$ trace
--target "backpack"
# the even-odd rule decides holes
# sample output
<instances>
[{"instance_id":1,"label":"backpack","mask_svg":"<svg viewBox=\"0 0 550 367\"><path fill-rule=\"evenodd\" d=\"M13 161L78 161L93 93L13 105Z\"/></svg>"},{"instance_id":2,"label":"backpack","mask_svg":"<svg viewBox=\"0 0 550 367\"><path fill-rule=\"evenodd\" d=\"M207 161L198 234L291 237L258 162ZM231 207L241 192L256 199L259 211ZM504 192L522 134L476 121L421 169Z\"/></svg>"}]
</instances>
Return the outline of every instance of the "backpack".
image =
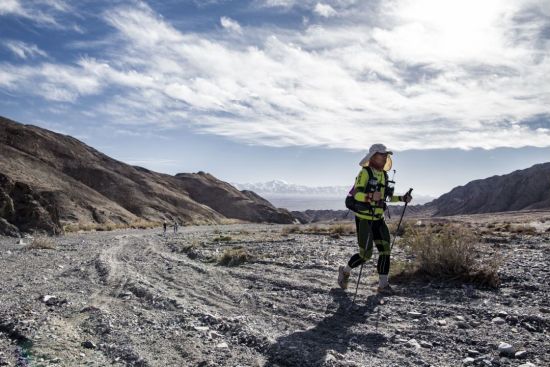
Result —
<instances>
[{"instance_id":1,"label":"backpack","mask_svg":"<svg viewBox=\"0 0 550 367\"><path fill-rule=\"evenodd\" d=\"M345 199L345 204L346 208L354 212L366 211L367 210L371 210L374 208L370 204L363 202L356 201L354 197L356 192L355 183L348 193ZM369 182L374 176L373 172L371 168L367 166L363 168L367 170L369 178ZM388 190L388 176L386 171L383 171L384 175L384 185ZM377 187L368 188L370 184L368 181L367 184L366 191L376 191ZM388 192L385 192L387 197ZM393 189L392 192L393 195Z\"/></svg>"}]
</instances>

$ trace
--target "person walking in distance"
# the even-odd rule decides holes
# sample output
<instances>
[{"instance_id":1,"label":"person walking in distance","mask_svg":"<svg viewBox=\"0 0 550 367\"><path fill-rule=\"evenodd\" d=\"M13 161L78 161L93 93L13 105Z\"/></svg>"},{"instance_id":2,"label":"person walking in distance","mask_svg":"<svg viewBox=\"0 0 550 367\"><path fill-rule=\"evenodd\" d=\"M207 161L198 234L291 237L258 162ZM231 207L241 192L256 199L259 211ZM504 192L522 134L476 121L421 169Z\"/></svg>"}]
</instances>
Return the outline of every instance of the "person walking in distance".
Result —
<instances>
[{"instance_id":1,"label":"person walking in distance","mask_svg":"<svg viewBox=\"0 0 550 367\"><path fill-rule=\"evenodd\" d=\"M167 229L167 225L166 221L163 221L163 235L166 236Z\"/></svg>"},{"instance_id":2,"label":"person walking in distance","mask_svg":"<svg viewBox=\"0 0 550 367\"><path fill-rule=\"evenodd\" d=\"M174 233L175 235L178 231L178 225L179 227L177 220L175 220L174 223Z\"/></svg>"},{"instance_id":3,"label":"person walking in distance","mask_svg":"<svg viewBox=\"0 0 550 367\"><path fill-rule=\"evenodd\" d=\"M338 283L343 290L348 287L351 270L361 265L372 257L373 247L373 241L379 253L377 268L379 276L378 292L384 294L394 294L388 282L388 277L390 266L390 234L384 219L384 213L386 206L386 200L393 202L404 202L408 203L413 199L410 194L399 196L393 195L393 188L389 188L387 172L391 167L392 163L391 157L392 153L382 144L373 144L364 158L360 161L361 170L357 176L352 191L356 205L355 218L359 252L353 255L345 266L339 266Z\"/></svg>"}]
</instances>

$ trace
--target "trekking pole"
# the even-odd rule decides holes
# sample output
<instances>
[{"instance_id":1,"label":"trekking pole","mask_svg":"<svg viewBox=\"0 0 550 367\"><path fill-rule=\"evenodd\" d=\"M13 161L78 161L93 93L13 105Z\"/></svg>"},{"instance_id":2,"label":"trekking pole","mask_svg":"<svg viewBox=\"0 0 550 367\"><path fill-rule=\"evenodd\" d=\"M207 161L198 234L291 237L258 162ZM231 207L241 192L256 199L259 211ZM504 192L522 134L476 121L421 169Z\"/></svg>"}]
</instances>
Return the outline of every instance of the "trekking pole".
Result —
<instances>
[{"instance_id":1,"label":"trekking pole","mask_svg":"<svg viewBox=\"0 0 550 367\"><path fill-rule=\"evenodd\" d=\"M405 205L400 218L398 225L393 238L392 243L390 247L390 251L392 250L395 242L395 240L399 232L400 227L406 210L408 203L409 202L405 202ZM409 197L413 190L413 188L410 188L408 192L404 195Z\"/></svg>"},{"instance_id":2,"label":"trekking pole","mask_svg":"<svg viewBox=\"0 0 550 367\"><path fill-rule=\"evenodd\" d=\"M352 302L352 308L355 304L355 301L358 290L358 288L362 273L364 263L361 264L359 275L358 278L356 285L356 288L354 296Z\"/></svg>"}]
</instances>

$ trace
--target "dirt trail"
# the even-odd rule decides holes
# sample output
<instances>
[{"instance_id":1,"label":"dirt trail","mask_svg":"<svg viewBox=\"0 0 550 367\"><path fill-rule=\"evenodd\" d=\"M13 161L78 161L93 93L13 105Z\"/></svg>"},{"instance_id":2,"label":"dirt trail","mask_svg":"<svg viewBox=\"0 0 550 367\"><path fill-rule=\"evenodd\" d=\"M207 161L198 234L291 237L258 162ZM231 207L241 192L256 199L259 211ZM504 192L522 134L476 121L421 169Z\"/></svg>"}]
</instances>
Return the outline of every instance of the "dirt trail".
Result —
<instances>
[{"instance_id":1,"label":"dirt trail","mask_svg":"<svg viewBox=\"0 0 550 367\"><path fill-rule=\"evenodd\" d=\"M483 244L508 255L502 271L503 286L497 291L446 283L418 283L396 284L399 295L383 298L373 294L374 264L367 264L355 308L351 305L352 290L345 292L335 287L337 266L345 261L355 249L355 237L297 234L282 235L282 226L260 225L232 225L215 227L191 227L165 237L153 230L79 234L56 238L56 250L24 250L11 239L0 239L0 274L2 278L0 312L0 361L9 365L56 366L417 366L454 366L466 363L473 365L516 366L529 361L539 366L548 365L548 294L550 281L546 268L550 255L550 239L544 234L498 240ZM251 257L248 262L234 267L221 266L217 262L226 249L243 248ZM502 340L528 352L521 359L498 355L497 345ZM398 245L394 255L395 260L405 259Z\"/></svg>"}]
</instances>

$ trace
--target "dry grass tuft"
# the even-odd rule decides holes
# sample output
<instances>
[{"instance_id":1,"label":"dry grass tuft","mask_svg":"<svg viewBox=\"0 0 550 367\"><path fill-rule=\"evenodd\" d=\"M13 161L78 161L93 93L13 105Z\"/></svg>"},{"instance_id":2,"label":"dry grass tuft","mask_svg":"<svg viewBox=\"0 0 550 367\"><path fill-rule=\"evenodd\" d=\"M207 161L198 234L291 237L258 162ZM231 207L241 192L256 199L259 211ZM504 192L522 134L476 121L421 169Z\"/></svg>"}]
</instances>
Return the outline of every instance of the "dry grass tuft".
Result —
<instances>
[{"instance_id":1,"label":"dry grass tuft","mask_svg":"<svg viewBox=\"0 0 550 367\"><path fill-rule=\"evenodd\" d=\"M220 235L212 240L215 242L227 242L232 240L232 237L227 235Z\"/></svg>"},{"instance_id":2,"label":"dry grass tuft","mask_svg":"<svg viewBox=\"0 0 550 367\"><path fill-rule=\"evenodd\" d=\"M350 235L355 234L356 230L355 225L350 223L346 223L344 224L337 224L331 225L328 229L330 233L341 235Z\"/></svg>"},{"instance_id":3,"label":"dry grass tuft","mask_svg":"<svg viewBox=\"0 0 550 367\"><path fill-rule=\"evenodd\" d=\"M321 225L323 226L317 224L300 226L296 225L288 226L283 227L281 234L286 236L292 233L303 234L328 235L351 235L355 234L355 223L335 223L337 224L325 225Z\"/></svg>"},{"instance_id":4,"label":"dry grass tuft","mask_svg":"<svg viewBox=\"0 0 550 367\"><path fill-rule=\"evenodd\" d=\"M293 226L286 226L282 228L281 234L286 236L287 235L294 233L299 233L300 231L300 226L296 225L291 225Z\"/></svg>"},{"instance_id":5,"label":"dry grass tuft","mask_svg":"<svg viewBox=\"0 0 550 367\"><path fill-rule=\"evenodd\" d=\"M121 229L147 229L159 227L161 226L161 223L156 221L149 221L142 220L129 223L101 223L103 224L95 223L90 223L86 224L82 223L72 224L68 224L63 227L66 234L67 233L71 233L82 231L111 231Z\"/></svg>"},{"instance_id":6,"label":"dry grass tuft","mask_svg":"<svg viewBox=\"0 0 550 367\"><path fill-rule=\"evenodd\" d=\"M219 265L228 266L237 266L247 262L251 261L252 257L244 248L240 247L234 247L236 248L226 249L223 254L219 259L218 262Z\"/></svg>"},{"instance_id":7,"label":"dry grass tuft","mask_svg":"<svg viewBox=\"0 0 550 367\"><path fill-rule=\"evenodd\" d=\"M526 224L514 224L516 225L511 225L509 229L509 232L519 234L523 234L532 235L537 233L537 232L536 228L530 225Z\"/></svg>"},{"instance_id":8,"label":"dry grass tuft","mask_svg":"<svg viewBox=\"0 0 550 367\"><path fill-rule=\"evenodd\" d=\"M52 238L45 236L38 236L40 237L35 237L32 242L26 246L27 251L28 250L37 249L55 249L56 247L54 242Z\"/></svg>"},{"instance_id":9,"label":"dry grass tuft","mask_svg":"<svg viewBox=\"0 0 550 367\"><path fill-rule=\"evenodd\" d=\"M408 251L413 255L415 260L412 269L407 272L417 275L440 279L474 283L482 286L497 287L500 283L498 272L501 260L494 257L490 259L483 259L477 249L477 239L472 232L461 227L450 225L445 225L438 228L411 229L403 239L403 243L407 246Z\"/></svg>"}]
</instances>

